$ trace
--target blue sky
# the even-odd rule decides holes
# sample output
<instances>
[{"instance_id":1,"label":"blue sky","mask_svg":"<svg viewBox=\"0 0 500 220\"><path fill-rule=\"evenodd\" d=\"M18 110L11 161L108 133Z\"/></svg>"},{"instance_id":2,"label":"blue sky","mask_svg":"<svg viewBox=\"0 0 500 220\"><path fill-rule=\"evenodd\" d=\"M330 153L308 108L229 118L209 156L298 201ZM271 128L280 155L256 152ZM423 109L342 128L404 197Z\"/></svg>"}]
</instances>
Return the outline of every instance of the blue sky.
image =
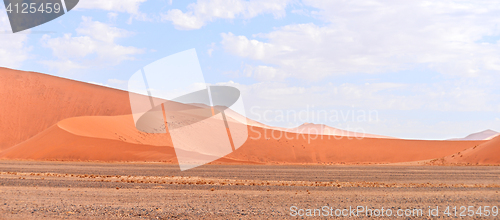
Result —
<instances>
[{"instance_id":1,"label":"blue sky","mask_svg":"<svg viewBox=\"0 0 500 220\"><path fill-rule=\"evenodd\" d=\"M12 35L4 7L0 8L0 66L45 73L86 82L90 82L127 90L127 81L131 75L144 66L163 57L193 48L197 51L206 82L237 86L242 91L248 117L256 119L268 116L264 123L277 126L291 127L307 122L323 123L335 127L403 138L426 139L443 139L463 136L486 129L500 130L500 15L500 4L496 1L393 1L275 0L200 0L196 1L140 0L81 0L77 8L53 21L21 33ZM325 111L329 114L359 114L376 111L378 116L369 120L335 120L307 117L295 120L281 120L279 114L313 114Z\"/></svg>"}]
</instances>

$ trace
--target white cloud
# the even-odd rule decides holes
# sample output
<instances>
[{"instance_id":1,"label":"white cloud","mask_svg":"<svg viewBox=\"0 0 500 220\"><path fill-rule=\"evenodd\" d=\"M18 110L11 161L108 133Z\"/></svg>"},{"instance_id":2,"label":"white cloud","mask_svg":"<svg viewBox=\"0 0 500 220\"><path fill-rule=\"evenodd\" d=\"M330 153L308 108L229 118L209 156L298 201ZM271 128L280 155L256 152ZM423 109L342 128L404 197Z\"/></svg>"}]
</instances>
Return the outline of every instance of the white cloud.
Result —
<instances>
[{"instance_id":1,"label":"white cloud","mask_svg":"<svg viewBox=\"0 0 500 220\"><path fill-rule=\"evenodd\" d=\"M27 46L28 35L24 33L29 33L29 30L21 33L13 34L12 33L10 25L8 18L4 9L0 9L0 66L10 68L20 68L23 62L28 59L29 55L30 47Z\"/></svg>"},{"instance_id":2,"label":"white cloud","mask_svg":"<svg viewBox=\"0 0 500 220\"><path fill-rule=\"evenodd\" d=\"M473 2L432 1L428 2L420 1L388 2L382 1L359 2L355 1L304 1L307 5L319 10L311 14L324 21L324 25L312 23L287 25L276 29L271 32L254 35L252 40L245 36L236 36L231 33L223 33L221 43L227 52L243 57L260 61L264 64L274 66L294 77L311 80L317 80L328 76L355 73L378 73L410 69L417 65L423 65L445 74L466 77L496 74L500 71L500 42L478 42L485 36L500 36L500 29L496 26L500 21L497 15L500 10L500 4L494 1L477 3Z\"/></svg>"},{"instance_id":3,"label":"white cloud","mask_svg":"<svg viewBox=\"0 0 500 220\"><path fill-rule=\"evenodd\" d=\"M249 19L257 16L260 14L269 13L273 14L276 19L285 16L285 9L291 0L252 0L248 1L242 0L198 0L197 3L188 4L188 12L183 12L178 9L169 10L166 14L162 14L161 17L163 21L171 21L177 29L186 30L198 29L210 22L211 22L217 19L233 19L238 18Z\"/></svg>"},{"instance_id":4,"label":"white cloud","mask_svg":"<svg viewBox=\"0 0 500 220\"><path fill-rule=\"evenodd\" d=\"M139 5L147 0L108 0L104 1L100 0L81 0L76 7L76 9L98 9L110 11L125 12L132 14L138 14L139 12Z\"/></svg>"},{"instance_id":5,"label":"white cloud","mask_svg":"<svg viewBox=\"0 0 500 220\"><path fill-rule=\"evenodd\" d=\"M194 16L192 12L188 13L184 13L180 10L176 9L171 9L173 10L169 10L167 14L162 14L161 17L162 21L172 21L172 22L177 29L186 30L198 29L202 27L204 25L204 21L200 18Z\"/></svg>"},{"instance_id":6,"label":"white cloud","mask_svg":"<svg viewBox=\"0 0 500 220\"><path fill-rule=\"evenodd\" d=\"M123 46L116 43L116 39L130 36L130 32L95 21L88 17L82 17L82 21L80 25L76 30L78 37L71 34L65 34L61 37L54 38L48 35L44 35L41 40L43 46L51 49L55 57L60 59L53 61L42 61L42 63L52 68L58 69L61 72L67 71L73 68L86 68L96 66L103 66L116 65L126 60L133 60L135 55L143 52L144 50L129 46Z\"/></svg>"},{"instance_id":7,"label":"white cloud","mask_svg":"<svg viewBox=\"0 0 500 220\"><path fill-rule=\"evenodd\" d=\"M287 77L287 74L280 69L277 69L273 67L261 65L256 66L246 65L246 67L243 72L245 76L250 77L248 76L253 76L256 80L261 81L281 81Z\"/></svg>"},{"instance_id":8,"label":"white cloud","mask_svg":"<svg viewBox=\"0 0 500 220\"><path fill-rule=\"evenodd\" d=\"M465 113L484 112L500 112L500 106L498 102L500 95L491 95L489 90L479 87L466 87L466 84L460 85L453 84L425 83L414 84L402 83L375 83L359 84L349 83L335 84L329 83L321 85L301 86L292 86L284 82L276 82L266 81L248 85L229 83L224 84L239 87L248 109L257 105L262 111L279 109L285 111L291 109L304 109L309 106L314 106L318 109L342 109L354 107L358 109L384 111L397 111L406 112L411 111L434 112L461 112Z\"/></svg>"},{"instance_id":9,"label":"white cloud","mask_svg":"<svg viewBox=\"0 0 500 220\"><path fill-rule=\"evenodd\" d=\"M98 48L95 40L88 36L73 37L72 34L64 34L64 36L59 38L52 38L48 35L44 35L42 38L42 41L45 47L52 49L54 55L59 58L64 60L72 58L82 58L90 54L95 52Z\"/></svg>"},{"instance_id":10,"label":"white cloud","mask_svg":"<svg viewBox=\"0 0 500 220\"><path fill-rule=\"evenodd\" d=\"M228 33L222 33L221 35L223 39L221 43L224 47L225 50L234 54L244 57L246 57L257 60L263 60L269 57L277 57L289 53L294 52L293 47L286 45L279 45L268 43L261 42L256 40L250 40L243 36L236 36L230 32Z\"/></svg>"},{"instance_id":11,"label":"white cloud","mask_svg":"<svg viewBox=\"0 0 500 220\"><path fill-rule=\"evenodd\" d=\"M115 22L118 16L118 13L114 12L109 12L108 14L107 12L108 19L113 22Z\"/></svg>"},{"instance_id":12,"label":"white cloud","mask_svg":"<svg viewBox=\"0 0 500 220\"><path fill-rule=\"evenodd\" d=\"M495 128L493 121L481 118L500 112L500 94L498 88L500 81L500 28L496 26L500 21L500 4L494 1L433 1L429 2L419 1L307 1L308 11L296 11L318 19L314 23L294 24L278 27L269 32L251 35L236 35L229 32L221 34L221 47L228 53L247 59L242 62L253 63L252 67L242 66L236 73L244 72L257 66L268 66L287 74L284 76L298 78L299 82L293 80L277 82L270 78L261 78L262 82L250 85L240 85L246 106L261 106L260 113L269 110L295 110L313 106L317 109L357 109L374 110L387 113L378 125L360 124L366 131L399 137L452 137L456 134L467 133L469 128L480 129ZM405 76L419 74L419 70L432 72L432 79L427 72L421 79ZM323 79L334 80L348 79L350 83L328 83ZM449 113L454 115L444 120L438 117ZM365 84L368 78L375 78L371 83ZM253 70L249 76L255 77Z\"/></svg>"},{"instance_id":13,"label":"white cloud","mask_svg":"<svg viewBox=\"0 0 500 220\"><path fill-rule=\"evenodd\" d=\"M92 21L92 18L83 16L82 19L83 20L79 27L76 30L77 33L81 35L86 35L91 37L97 40L109 43L113 43L116 38L121 38L126 37L131 35L131 33L125 30L116 27L112 27L106 24L96 21Z\"/></svg>"},{"instance_id":14,"label":"white cloud","mask_svg":"<svg viewBox=\"0 0 500 220\"><path fill-rule=\"evenodd\" d=\"M212 54L214 50L215 49L211 48L207 50L207 55L208 53L209 57L212 57Z\"/></svg>"}]
</instances>

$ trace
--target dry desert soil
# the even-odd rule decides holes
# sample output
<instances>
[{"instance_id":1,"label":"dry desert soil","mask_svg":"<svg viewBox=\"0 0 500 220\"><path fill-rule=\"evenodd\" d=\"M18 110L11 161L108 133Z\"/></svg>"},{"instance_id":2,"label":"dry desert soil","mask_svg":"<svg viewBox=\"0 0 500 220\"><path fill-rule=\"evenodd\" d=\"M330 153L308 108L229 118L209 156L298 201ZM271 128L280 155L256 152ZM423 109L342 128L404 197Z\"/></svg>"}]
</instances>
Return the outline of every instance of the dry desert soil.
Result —
<instances>
[{"instance_id":1,"label":"dry desert soil","mask_svg":"<svg viewBox=\"0 0 500 220\"><path fill-rule=\"evenodd\" d=\"M333 166L207 165L183 172L179 171L178 166L158 163L110 163L14 161L2 160L0 164L0 219L289 219L336 218L335 211L316 213L315 217L307 217L307 210L328 208L342 210L361 206L374 210L389 209L396 215L397 210L422 210L422 216L393 216L377 217L384 219L449 219L499 219L491 213L489 217L477 214L476 209L473 216L460 217L460 213L449 217L443 213L446 207L474 206L474 208L500 206L500 166L396 166L392 165L348 166L337 165ZM340 218L361 219L373 219L361 211L359 215ZM428 216L428 210L439 206L439 217ZM318 215L332 214L328 216Z\"/></svg>"}]
</instances>

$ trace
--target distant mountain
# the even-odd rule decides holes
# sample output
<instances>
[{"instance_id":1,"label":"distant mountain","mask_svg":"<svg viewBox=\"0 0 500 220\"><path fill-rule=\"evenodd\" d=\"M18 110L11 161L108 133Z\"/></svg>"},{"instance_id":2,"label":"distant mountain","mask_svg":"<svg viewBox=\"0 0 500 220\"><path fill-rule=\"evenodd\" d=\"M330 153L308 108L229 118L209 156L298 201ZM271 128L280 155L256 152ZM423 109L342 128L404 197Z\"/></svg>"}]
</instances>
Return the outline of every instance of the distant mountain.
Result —
<instances>
[{"instance_id":1,"label":"distant mountain","mask_svg":"<svg viewBox=\"0 0 500 220\"><path fill-rule=\"evenodd\" d=\"M491 130L487 130L471 134L463 138L459 138L449 139L452 140L490 140L499 135L499 132L498 132Z\"/></svg>"},{"instance_id":2,"label":"distant mountain","mask_svg":"<svg viewBox=\"0 0 500 220\"><path fill-rule=\"evenodd\" d=\"M247 125L269 129L288 132L295 133L305 134L324 135L328 135L342 137L368 138L378 138L399 139L392 137L372 134L356 132L338 129L323 124L305 123L297 127L293 128L287 128L271 126L249 119L230 109L225 109L226 115L240 122L246 123ZM216 106L215 109L221 109L224 107Z\"/></svg>"},{"instance_id":3,"label":"distant mountain","mask_svg":"<svg viewBox=\"0 0 500 220\"><path fill-rule=\"evenodd\" d=\"M285 129L282 130L285 131L294 133L315 134L327 135L338 136L352 137L363 138L381 138L398 139L396 138L386 136L355 132L351 131L343 130L327 126L328 125L320 124L309 123L305 123L295 128Z\"/></svg>"}]
</instances>

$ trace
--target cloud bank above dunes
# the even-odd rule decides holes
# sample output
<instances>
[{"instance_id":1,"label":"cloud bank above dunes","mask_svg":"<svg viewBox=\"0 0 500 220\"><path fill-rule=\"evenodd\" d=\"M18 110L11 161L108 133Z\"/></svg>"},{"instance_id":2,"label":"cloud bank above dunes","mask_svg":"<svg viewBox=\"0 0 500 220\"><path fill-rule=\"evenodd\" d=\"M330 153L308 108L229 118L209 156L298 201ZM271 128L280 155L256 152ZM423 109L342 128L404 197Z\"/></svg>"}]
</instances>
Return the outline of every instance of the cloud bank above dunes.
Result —
<instances>
[{"instance_id":1,"label":"cloud bank above dunes","mask_svg":"<svg viewBox=\"0 0 500 220\"><path fill-rule=\"evenodd\" d=\"M412 68L418 65L424 65L441 73L455 76L474 77L488 75L500 70L500 59L497 55L500 50L500 29L496 28L500 20L496 14L500 8L496 2L485 2L481 4L473 4L469 2L436 2L416 1L394 2L372 1L368 3L332 1L303 1L307 5L317 8L309 14L323 21L322 24L312 23L294 24L277 27L271 32L254 34L250 37L229 32L221 34L222 39L221 43L226 51L238 56L259 61L278 68L291 76L308 80L317 80L333 75L360 73L374 73L391 72Z\"/></svg>"},{"instance_id":2,"label":"cloud bank above dunes","mask_svg":"<svg viewBox=\"0 0 500 220\"><path fill-rule=\"evenodd\" d=\"M205 79L212 84L235 84L245 93L248 112L251 107L260 107L262 112L280 110L300 111L313 106L319 111L378 111L381 120L354 124L319 121L312 122L345 129L347 125L364 128L367 132L400 137L434 139L448 139L487 129L500 130L500 90L497 86L500 82L500 17L500 3L493 1L372 1L361 2L328 0L232 0L148 1L144 0L110 1L81 1L77 8L64 16L25 33L17 35L1 34L0 43L0 66L47 73L122 89L131 75L145 65L166 56L192 48L197 50ZM273 126L293 127L309 121L282 123L275 120L265 122ZM0 31L10 29L4 10L0 15Z\"/></svg>"}]
</instances>

